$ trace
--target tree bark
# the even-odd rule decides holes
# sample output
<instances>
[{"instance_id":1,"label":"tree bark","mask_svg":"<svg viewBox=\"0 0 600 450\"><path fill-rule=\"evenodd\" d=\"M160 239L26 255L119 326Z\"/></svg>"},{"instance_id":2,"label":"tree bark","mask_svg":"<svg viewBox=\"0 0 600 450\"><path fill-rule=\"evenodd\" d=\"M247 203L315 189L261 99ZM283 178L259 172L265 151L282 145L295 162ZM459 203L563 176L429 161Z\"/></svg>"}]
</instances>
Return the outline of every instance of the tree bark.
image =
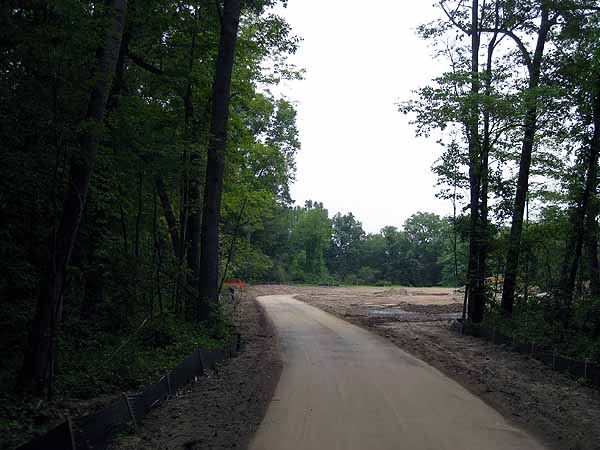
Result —
<instances>
[{"instance_id":1,"label":"tree bark","mask_svg":"<svg viewBox=\"0 0 600 450\"><path fill-rule=\"evenodd\" d=\"M141 226L143 207L143 174L141 166L138 173L138 208L136 216L135 229L134 252L135 256L139 257L141 253L140 248L141 230Z\"/></svg>"},{"instance_id":2,"label":"tree bark","mask_svg":"<svg viewBox=\"0 0 600 450\"><path fill-rule=\"evenodd\" d=\"M155 183L165 219L167 224L174 254L176 258L179 258L180 250L181 249L180 238L178 230L178 226L173 209L173 208L165 188L163 179L160 175L155 178Z\"/></svg>"},{"instance_id":3,"label":"tree bark","mask_svg":"<svg viewBox=\"0 0 600 450\"><path fill-rule=\"evenodd\" d=\"M487 258L489 237L488 216L489 167L489 156L492 144L490 124L491 111L487 102L483 109L483 138L479 158L479 214L477 226L478 230L477 236L478 240L476 259L476 265L474 269L473 286L470 298L472 298L473 308L471 312L473 322L477 323L483 320L485 305L487 299L485 282L487 270ZM487 53L484 86L484 93L486 97L490 98L492 94L492 80L493 58L497 37L497 31L488 44ZM498 10L496 8L496 18L495 29L499 27Z\"/></svg>"},{"instance_id":4,"label":"tree bark","mask_svg":"<svg viewBox=\"0 0 600 450\"><path fill-rule=\"evenodd\" d=\"M98 143L97 129L102 126L107 101L119 54L125 21L127 0L111 0L110 5L111 18L104 45L98 49L96 56L95 82L89 97L87 111L79 138L79 153L73 157L69 172L69 182L65 194L58 231L51 238L51 252L47 270L41 282L40 292L31 331L29 347L23 361L18 387L22 389L30 389L38 395L43 394L45 386L51 392L54 357L54 347L57 330L62 318L63 299L66 271L78 232L95 163Z\"/></svg>"},{"instance_id":5,"label":"tree bark","mask_svg":"<svg viewBox=\"0 0 600 450\"><path fill-rule=\"evenodd\" d=\"M200 189L200 181L197 177L193 177L190 181L188 190L189 194L189 206L187 232L188 242L188 265L190 269L192 286L196 286L199 274L200 254L201 220Z\"/></svg>"},{"instance_id":6,"label":"tree bark","mask_svg":"<svg viewBox=\"0 0 600 450\"><path fill-rule=\"evenodd\" d=\"M590 203L586 217L586 234L587 240L586 244L587 252L587 258L589 267L590 287L590 292L592 296L596 296L600 295L600 271L598 253L598 224L597 220L598 214L598 203L597 190L598 186L597 175L597 166L596 169L595 182L592 191L592 195L590 199Z\"/></svg>"},{"instance_id":7,"label":"tree bark","mask_svg":"<svg viewBox=\"0 0 600 450\"><path fill-rule=\"evenodd\" d=\"M549 19L549 13L547 4L542 2L541 22L534 54L529 71L529 81L528 88L532 95L528 100L524 120L524 131L517 185L513 210L513 216L506 260L501 306L504 313L508 316L512 315L521 247L521 241L523 226L523 219L529 184L529 176L537 126L538 97L535 91L539 86L540 76L545 44L547 40L548 33L552 25Z\"/></svg>"},{"instance_id":8,"label":"tree bark","mask_svg":"<svg viewBox=\"0 0 600 450\"><path fill-rule=\"evenodd\" d=\"M559 289L561 300L567 312L571 305L584 241L586 235L585 224L585 219L588 214L592 218L590 205L597 183L597 170L600 147L600 77L596 85L595 103L593 109L594 130L588 152L585 182L576 208L572 217L571 235L568 242L560 278ZM595 222L595 216L592 221Z\"/></svg>"},{"instance_id":9,"label":"tree bark","mask_svg":"<svg viewBox=\"0 0 600 450\"><path fill-rule=\"evenodd\" d=\"M590 292L592 296L596 296L600 295L600 271L598 253L598 224L597 220L599 211L598 186L598 153L596 156L596 164L590 166L590 172L588 176L590 183L590 196L589 205L587 210L585 227L586 231L586 238L587 258L589 267L590 287ZM600 75L596 87L596 102L593 115L595 133L600 127Z\"/></svg>"},{"instance_id":10,"label":"tree bark","mask_svg":"<svg viewBox=\"0 0 600 450\"><path fill-rule=\"evenodd\" d=\"M472 0L472 6L471 27L470 31L471 39L471 96L473 97L468 126L469 162L470 206L470 229L468 278L468 312L470 321L478 323L483 319L485 296L483 285L484 281L481 277L480 262L481 243L480 210L479 205L481 193L481 163L480 158L481 150L479 130L479 104L476 98L480 93L479 62L480 35L479 28L479 0Z\"/></svg>"},{"instance_id":11,"label":"tree bark","mask_svg":"<svg viewBox=\"0 0 600 450\"><path fill-rule=\"evenodd\" d=\"M210 303L218 302L219 266L219 228L224 166L229 113L231 81L240 15L240 0L225 0L221 18L221 28L218 57L216 63L212 97L212 115L211 120L202 218L200 267L198 309L198 320L205 321L209 319L210 311Z\"/></svg>"},{"instance_id":12,"label":"tree bark","mask_svg":"<svg viewBox=\"0 0 600 450\"><path fill-rule=\"evenodd\" d=\"M125 213L122 200L120 198L119 204L120 218L122 235L123 239L123 249L125 253L129 253L129 246L128 242L127 225L125 215Z\"/></svg>"}]
</instances>

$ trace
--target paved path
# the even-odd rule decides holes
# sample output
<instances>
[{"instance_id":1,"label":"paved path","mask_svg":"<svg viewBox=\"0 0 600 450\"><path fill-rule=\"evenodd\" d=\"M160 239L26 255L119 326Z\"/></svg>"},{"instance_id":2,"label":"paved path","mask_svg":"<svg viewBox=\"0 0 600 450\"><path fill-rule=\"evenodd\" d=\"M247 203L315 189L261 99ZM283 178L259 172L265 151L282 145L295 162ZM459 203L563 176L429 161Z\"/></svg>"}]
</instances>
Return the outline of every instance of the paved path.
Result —
<instances>
[{"instance_id":1,"label":"paved path","mask_svg":"<svg viewBox=\"0 0 600 450\"><path fill-rule=\"evenodd\" d=\"M284 365L282 375L265 418L251 444L250 450L393 450L542 450L546 448L529 435L509 423L495 410L432 367L402 351L388 341L289 296L279 295L259 298L276 327L280 340Z\"/></svg>"}]
</instances>

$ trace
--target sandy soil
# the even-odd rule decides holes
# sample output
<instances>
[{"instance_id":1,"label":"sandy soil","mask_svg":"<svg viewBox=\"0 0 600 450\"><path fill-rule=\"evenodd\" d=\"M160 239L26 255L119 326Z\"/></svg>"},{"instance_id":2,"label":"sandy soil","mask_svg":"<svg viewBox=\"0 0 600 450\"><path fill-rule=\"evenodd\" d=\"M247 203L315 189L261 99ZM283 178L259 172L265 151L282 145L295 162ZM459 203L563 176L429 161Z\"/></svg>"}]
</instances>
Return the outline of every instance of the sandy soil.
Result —
<instances>
[{"instance_id":1,"label":"sandy soil","mask_svg":"<svg viewBox=\"0 0 600 450\"><path fill-rule=\"evenodd\" d=\"M245 348L236 358L226 361L207 377L201 377L198 382L180 391L175 398L166 402L151 412L144 420L136 434L121 437L112 449L122 450L198 450L247 448L251 437L258 427L270 402L281 371L281 362L277 341L271 322L267 320L262 309L250 295L244 295L236 314L236 322L245 342Z\"/></svg>"},{"instance_id":2,"label":"sandy soil","mask_svg":"<svg viewBox=\"0 0 600 450\"><path fill-rule=\"evenodd\" d=\"M294 294L296 298L364 327L386 338L401 348L435 367L454 379L505 415L532 432L558 450L600 450L600 392L582 385L564 375L554 372L539 362L477 338L452 334L449 323L461 310L461 293L451 290L410 288L406 289L268 286L257 286L250 289L256 295Z\"/></svg>"}]
</instances>

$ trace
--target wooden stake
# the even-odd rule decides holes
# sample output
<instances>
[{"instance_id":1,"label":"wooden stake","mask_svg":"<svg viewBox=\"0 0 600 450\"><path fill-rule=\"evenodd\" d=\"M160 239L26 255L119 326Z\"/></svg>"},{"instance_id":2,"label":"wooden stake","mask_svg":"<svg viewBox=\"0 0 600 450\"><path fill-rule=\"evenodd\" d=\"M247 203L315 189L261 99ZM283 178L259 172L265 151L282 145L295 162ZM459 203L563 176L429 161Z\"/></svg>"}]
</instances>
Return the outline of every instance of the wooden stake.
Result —
<instances>
[{"instance_id":1,"label":"wooden stake","mask_svg":"<svg viewBox=\"0 0 600 450\"><path fill-rule=\"evenodd\" d=\"M125 402L128 409L128 411L136 432L138 431L137 421L136 420L129 398L126 393L123 393L122 396Z\"/></svg>"},{"instance_id":2,"label":"wooden stake","mask_svg":"<svg viewBox=\"0 0 600 450\"><path fill-rule=\"evenodd\" d=\"M170 378L170 374L168 370L166 370L166 372L165 376L167 381L168 389L168 393L169 397L172 396L172 388Z\"/></svg>"},{"instance_id":3,"label":"wooden stake","mask_svg":"<svg viewBox=\"0 0 600 450\"><path fill-rule=\"evenodd\" d=\"M70 416L67 416L66 420L70 437L70 444L71 450L76 450L76 446L75 437L73 429L73 425Z\"/></svg>"}]
</instances>

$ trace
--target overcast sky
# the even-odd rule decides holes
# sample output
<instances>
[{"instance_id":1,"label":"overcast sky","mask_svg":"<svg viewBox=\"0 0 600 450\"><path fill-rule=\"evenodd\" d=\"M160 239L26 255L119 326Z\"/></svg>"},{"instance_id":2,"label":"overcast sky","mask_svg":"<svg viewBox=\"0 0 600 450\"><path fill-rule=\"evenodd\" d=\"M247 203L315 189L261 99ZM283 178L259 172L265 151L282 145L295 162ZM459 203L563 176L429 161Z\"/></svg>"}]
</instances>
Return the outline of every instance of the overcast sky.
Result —
<instances>
[{"instance_id":1,"label":"overcast sky","mask_svg":"<svg viewBox=\"0 0 600 450\"><path fill-rule=\"evenodd\" d=\"M376 232L387 225L400 227L406 218L419 210L447 214L450 210L450 204L435 198L435 179L430 168L441 152L433 139L416 138L408 117L398 112L396 102L410 98L412 90L424 85L443 70L443 62L432 60L430 47L415 35L415 27L436 17L438 13L429 0L407 2L396 0L289 0L288 7L277 9L277 13L283 15L303 41L292 62L306 69L306 80L285 84L280 91L297 104L299 129L302 148L297 157L297 179L292 189L292 197L302 206L307 199L322 201L332 216L336 212L353 212L367 232Z\"/></svg>"}]
</instances>

